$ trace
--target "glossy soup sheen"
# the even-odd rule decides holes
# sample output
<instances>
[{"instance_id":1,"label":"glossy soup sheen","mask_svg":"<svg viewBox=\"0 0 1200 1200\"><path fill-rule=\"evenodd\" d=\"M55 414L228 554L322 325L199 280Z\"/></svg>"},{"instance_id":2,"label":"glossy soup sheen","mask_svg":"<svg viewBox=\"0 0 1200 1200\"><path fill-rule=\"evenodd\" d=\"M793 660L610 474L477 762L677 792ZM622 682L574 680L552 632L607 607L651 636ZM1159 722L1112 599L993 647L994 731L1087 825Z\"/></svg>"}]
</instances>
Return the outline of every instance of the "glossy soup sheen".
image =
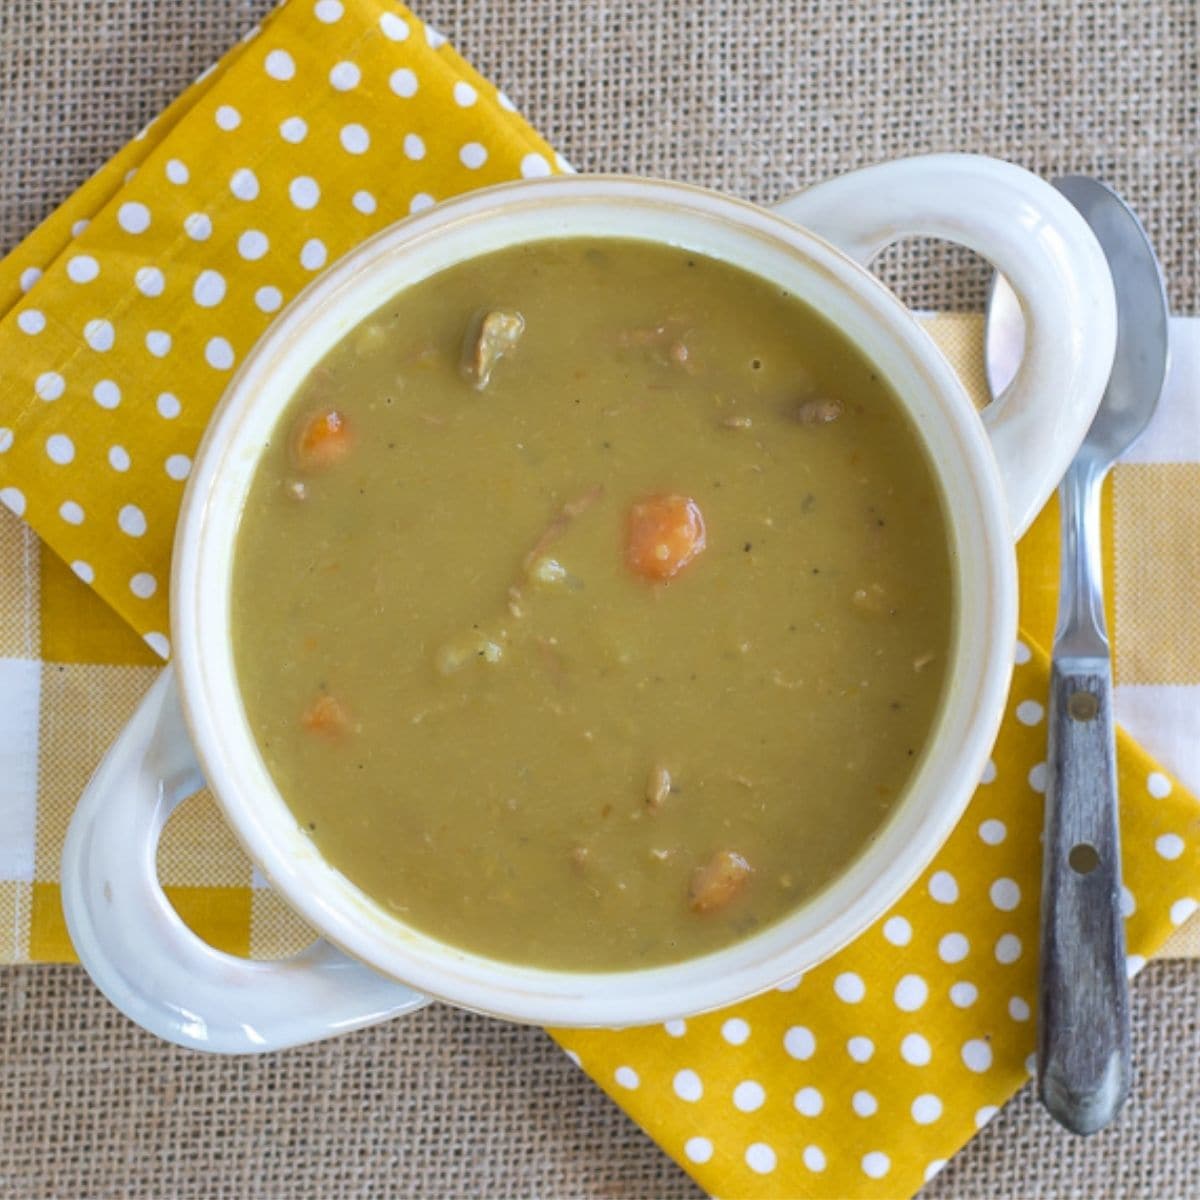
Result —
<instances>
[{"instance_id":1,"label":"glossy soup sheen","mask_svg":"<svg viewBox=\"0 0 1200 1200\"><path fill-rule=\"evenodd\" d=\"M400 293L337 344L299 389L262 456L241 520L232 597L237 669L249 721L277 786L323 855L383 906L430 935L492 957L553 968L612 970L666 963L723 947L785 916L840 874L879 831L917 762L940 701L955 618L945 514L925 453L887 384L836 328L764 279L685 250L613 238L529 243L455 266Z\"/></svg>"}]
</instances>

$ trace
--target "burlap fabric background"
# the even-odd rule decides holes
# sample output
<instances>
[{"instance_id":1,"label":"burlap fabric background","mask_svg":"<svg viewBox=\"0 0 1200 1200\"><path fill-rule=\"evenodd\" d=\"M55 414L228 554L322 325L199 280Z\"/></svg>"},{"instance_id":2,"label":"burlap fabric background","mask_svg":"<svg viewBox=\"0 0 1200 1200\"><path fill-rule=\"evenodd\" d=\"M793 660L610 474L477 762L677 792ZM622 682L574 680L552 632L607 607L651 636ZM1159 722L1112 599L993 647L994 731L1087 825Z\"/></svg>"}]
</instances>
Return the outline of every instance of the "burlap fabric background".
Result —
<instances>
[{"instance_id":1,"label":"burlap fabric background","mask_svg":"<svg viewBox=\"0 0 1200 1200\"><path fill-rule=\"evenodd\" d=\"M1102 2L983 0L961 4L854 0L694 3L425 0L418 8L496 81L578 167L676 176L762 200L864 162L921 150L966 149L1004 156L1044 173L1095 172L1120 188L1140 211L1163 258L1176 311L1200 311L1200 131L1197 8L1193 0ZM111 1010L77 968L0 970L0 1194L15 1197L553 1196L694 1197L698 1190L540 1034L439 1008L329 1044L250 1061L211 1061L154 1043ZM0 249L8 248L268 9L261 0L0 0ZM1200 964L1164 963L1148 967L1134 992L1138 1086L1118 1126L1084 1144L1056 1130L1024 1092L924 1193L928 1197L1195 1196L1200 1155ZM982 301L984 273L968 256L936 247L901 247L882 268L912 304L971 308Z\"/></svg>"}]
</instances>

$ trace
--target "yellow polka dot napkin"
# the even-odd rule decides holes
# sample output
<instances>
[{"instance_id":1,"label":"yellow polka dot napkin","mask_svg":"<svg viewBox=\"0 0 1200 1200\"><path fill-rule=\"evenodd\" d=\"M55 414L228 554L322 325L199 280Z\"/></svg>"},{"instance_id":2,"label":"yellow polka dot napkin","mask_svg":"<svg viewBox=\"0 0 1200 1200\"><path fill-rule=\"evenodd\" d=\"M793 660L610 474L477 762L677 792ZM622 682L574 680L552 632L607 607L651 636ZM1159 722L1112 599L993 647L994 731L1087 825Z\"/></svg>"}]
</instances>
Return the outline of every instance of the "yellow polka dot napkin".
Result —
<instances>
[{"instance_id":1,"label":"yellow polka dot napkin","mask_svg":"<svg viewBox=\"0 0 1200 1200\"><path fill-rule=\"evenodd\" d=\"M185 94L0 265L0 499L29 524L0 513L0 960L72 958L58 903L58 857L74 802L95 764L153 677L156 654L166 653L167 563L180 491L205 422L233 369L277 310L321 268L378 227L460 190L563 166L504 98L411 13L385 0L290 0ZM582 1066L711 1192L726 1196L900 1196L914 1192L1025 1079L1033 1050L1046 661L1056 588L1057 527L1049 510L1021 545L1024 632L1009 710L991 765L962 823L919 884L869 932L806 977L724 1012L645 1029L555 1034ZM1193 913L1200 895L1200 804L1124 735L1119 751L1131 971ZM173 816L159 851L159 873L184 919L218 947L264 958L298 949L310 935L256 874L204 795ZM1168 550L1159 520L1165 498L1192 518L1195 491L1164 485L1161 464L1124 467L1105 503L1106 534L1117 547L1118 686L1179 683L1190 661L1186 633L1163 672L1152 648L1174 610L1133 581ZM979 318L938 318L929 328L967 378L978 382Z\"/></svg>"},{"instance_id":2,"label":"yellow polka dot napkin","mask_svg":"<svg viewBox=\"0 0 1200 1200\"><path fill-rule=\"evenodd\" d=\"M554 154L500 92L471 69L436 32L399 6L372 0L286 3L225 60L9 257L0 273L0 293L16 300L0 323L0 351L6 366L0 381L0 497L164 656L168 653L166 575L178 503L200 435L236 364L279 310L323 267L379 228L454 193L518 177L551 173Z\"/></svg>"}]
</instances>

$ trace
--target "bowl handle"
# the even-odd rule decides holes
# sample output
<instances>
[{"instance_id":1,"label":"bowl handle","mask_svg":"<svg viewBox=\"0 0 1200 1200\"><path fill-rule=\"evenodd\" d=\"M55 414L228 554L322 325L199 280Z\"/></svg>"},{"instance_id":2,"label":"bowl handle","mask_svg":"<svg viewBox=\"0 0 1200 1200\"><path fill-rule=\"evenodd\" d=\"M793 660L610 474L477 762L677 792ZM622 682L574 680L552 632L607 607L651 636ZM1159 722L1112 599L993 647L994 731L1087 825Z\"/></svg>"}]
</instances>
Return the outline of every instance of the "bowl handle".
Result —
<instances>
[{"instance_id":1,"label":"bowl handle","mask_svg":"<svg viewBox=\"0 0 1200 1200\"><path fill-rule=\"evenodd\" d=\"M155 850L163 827L174 806L204 785L180 709L173 668L165 668L93 776L76 809L64 847L61 870L63 910L76 953L98 987L119 1010L152 1033L184 1047L219 1053L265 1052L315 1041L412 1011L427 1004L429 999L375 972L321 939L291 959L255 962L218 951L197 937L182 921L159 886Z\"/></svg>"},{"instance_id":2,"label":"bowl handle","mask_svg":"<svg viewBox=\"0 0 1200 1200\"><path fill-rule=\"evenodd\" d=\"M886 246L906 236L929 236L963 244L990 261L1010 282L1021 303L1027 329L1025 355L1011 386L981 414L1003 479L1013 533L1020 537L1052 494L1088 430L1108 380L1115 348L1116 314L1112 280L1103 251L1081 214L1050 184L1013 164L978 155L937 154L901 159L853 171L781 200L774 209L786 218L815 232L865 267Z\"/></svg>"}]
</instances>

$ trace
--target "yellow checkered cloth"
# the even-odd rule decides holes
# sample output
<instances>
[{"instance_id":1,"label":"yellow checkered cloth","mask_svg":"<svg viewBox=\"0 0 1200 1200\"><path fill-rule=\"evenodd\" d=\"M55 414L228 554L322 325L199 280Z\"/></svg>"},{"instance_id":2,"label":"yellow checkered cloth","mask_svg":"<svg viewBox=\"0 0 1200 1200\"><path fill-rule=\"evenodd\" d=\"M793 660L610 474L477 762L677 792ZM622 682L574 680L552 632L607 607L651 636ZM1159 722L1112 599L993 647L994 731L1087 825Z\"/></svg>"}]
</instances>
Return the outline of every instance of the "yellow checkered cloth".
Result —
<instances>
[{"instance_id":1,"label":"yellow checkered cloth","mask_svg":"<svg viewBox=\"0 0 1200 1200\"><path fill-rule=\"evenodd\" d=\"M165 643L167 561L181 483L208 415L234 366L283 302L326 262L407 211L473 186L555 169L555 155L497 91L409 12L384 0L290 0L71 199L0 266L0 499L29 523L0 510L0 961L71 959L58 899L58 857L74 803L95 765L151 681ZM643 1030L557 1034L585 1069L709 1190L722 1195L891 1196L914 1191L1025 1079L1032 1045L1047 659L1056 595L1057 524L1052 505L1021 545L1023 635L1010 709L988 773L961 825L921 881L877 926L802 980L718 1014ZM1176 322L1173 377L1162 415L1105 497L1119 717L1179 773L1163 768L1123 735L1119 749L1128 932L1132 971L1193 914L1200 896L1200 806L1179 780L1200 781L1195 687L1200 683L1200 625L1186 600L1200 568L1188 521L1195 514L1200 453L1192 410L1200 324ZM233 952L268 958L298 949L312 936L258 877L204 793L173 815L159 850L159 872L176 907L207 941ZM978 317L937 317L928 328L977 394L981 394Z\"/></svg>"}]
</instances>

